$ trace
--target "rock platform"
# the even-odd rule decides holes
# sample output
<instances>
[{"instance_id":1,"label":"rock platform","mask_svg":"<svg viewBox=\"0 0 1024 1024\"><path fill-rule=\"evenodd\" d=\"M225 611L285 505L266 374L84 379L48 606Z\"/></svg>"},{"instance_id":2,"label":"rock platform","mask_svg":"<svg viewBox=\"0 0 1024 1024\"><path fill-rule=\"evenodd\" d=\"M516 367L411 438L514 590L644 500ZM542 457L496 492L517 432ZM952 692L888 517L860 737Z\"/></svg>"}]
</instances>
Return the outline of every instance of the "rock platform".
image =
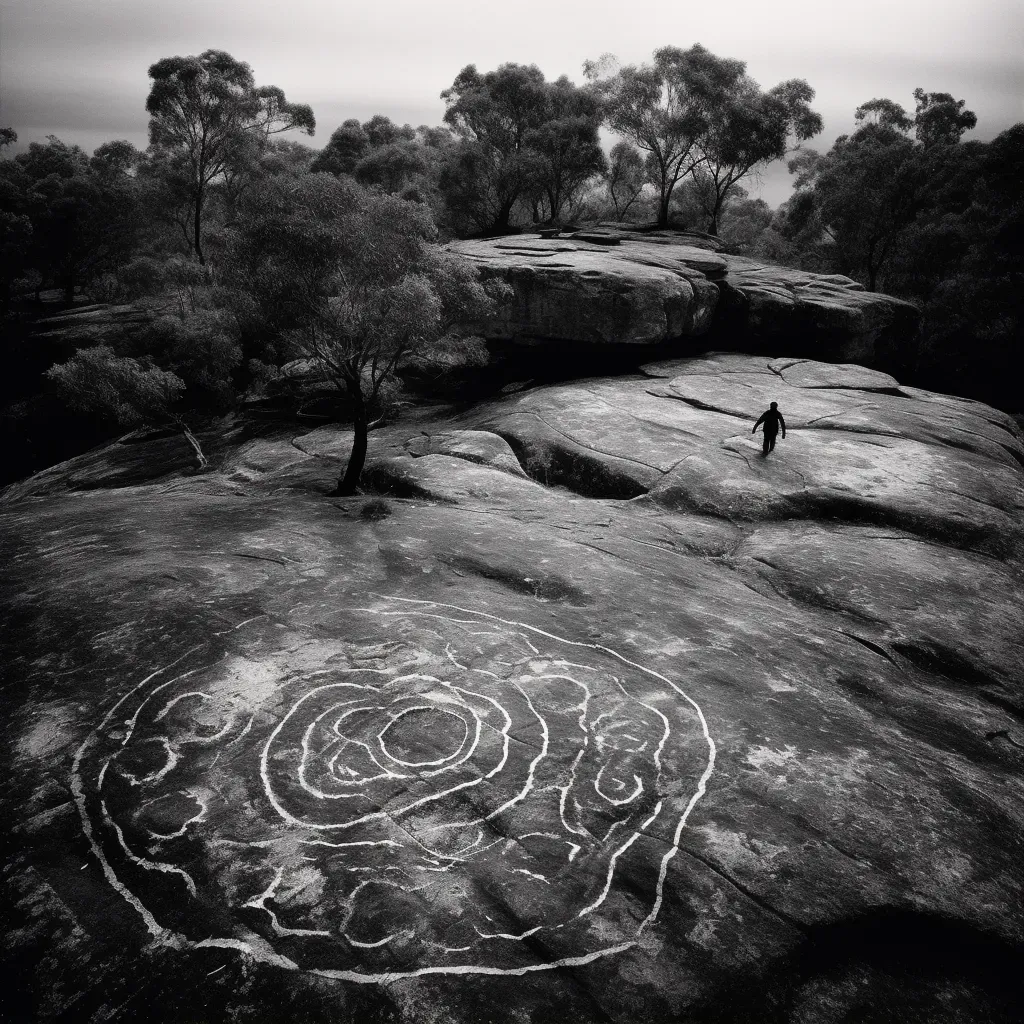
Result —
<instances>
[{"instance_id":1,"label":"rock platform","mask_svg":"<svg viewBox=\"0 0 1024 1024\"><path fill-rule=\"evenodd\" d=\"M373 433L362 496L328 499L352 437L340 428L237 427L210 444L212 470L195 474L185 440L162 436L104 448L7 489L0 495L0 638L4 653L3 813L12 838L3 857L4 1009L18 1020L289 1020L466 1024L479 1021L1013 1021L1019 1008L1024 771L1024 437L1011 419L981 404L919 391L871 368L726 353L650 365L633 375L526 389L462 413L433 407ZM778 401L789 430L767 459L749 428L770 399Z\"/></svg>"}]
</instances>

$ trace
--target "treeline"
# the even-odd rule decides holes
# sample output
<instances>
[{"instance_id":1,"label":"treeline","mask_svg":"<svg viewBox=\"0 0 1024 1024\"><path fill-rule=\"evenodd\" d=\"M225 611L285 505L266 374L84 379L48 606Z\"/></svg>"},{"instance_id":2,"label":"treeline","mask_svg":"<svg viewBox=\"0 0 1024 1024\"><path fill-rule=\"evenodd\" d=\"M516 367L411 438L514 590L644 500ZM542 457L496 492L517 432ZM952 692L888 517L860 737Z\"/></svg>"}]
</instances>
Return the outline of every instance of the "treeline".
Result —
<instances>
[{"instance_id":1,"label":"treeline","mask_svg":"<svg viewBox=\"0 0 1024 1024\"><path fill-rule=\"evenodd\" d=\"M914 384L978 398L1014 411L1024 408L1018 386L1024 305L1024 124L1015 125L988 143L962 140L964 133L976 125L976 116L950 94L917 90L913 115L891 99L873 99L855 110L855 131L839 138L826 154L804 149L789 163L796 177L794 195L774 213L761 202L733 196L723 233L738 250L773 261L821 272L847 274L871 290L879 290L914 302L923 311Z\"/></svg>"},{"instance_id":2,"label":"treeline","mask_svg":"<svg viewBox=\"0 0 1024 1024\"><path fill-rule=\"evenodd\" d=\"M344 415L358 424L364 450L367 425L386 412L396 371L404 365L481 357L455 329L459 316L503 299L447 260L434 243L447 237L499 234L527 227L609 219L677 226L719 234L732 251L852 277L915 301L923 308L924 354L919 376L926 384L1019 408L1012 374L1021 324L1021 125L988 144L960 141L976 118L948 94L919 92L913 117L889 100L874 100L857 110L857 129L822 155L803 147L822 127L810 85L797 78L764 90L746 74L745 63L695 47L662 47L648 64L621 67L609 55L585 65L583 83L546 79L537 67L509 63L487 73L468 65L442 94L446 104L443 126L399 126L383 115L342 123L319 152L282 134L315 133L315 114L274 86L258 86L248 65L220 51L160 60L149 69L149 146L143 151L122 140L103 144L91 155L54 137L0 163L0 306L9 326L47 289L147 309L147 323L53 369L49 380L68 401L126 424L173 423L203 455L192 427L261 395L288 361L306 356L338 386ZM797 180L794 196L776 212L748 197L743 184L765 165L788 155ZM340 484L349 491L358 477L360 455ZM601 143L603 127L618 137L608 154ZM17 140L3 129L0 148Z\"/></svg>"},{"instance_id":3,"label":"treeline","mask_svg":"<svg viewBox=\"0 0 1024 1024\"><path fill-rule=\"evenodd\" d=\"M717 214L744 177L820 128L808 84L792 80L764 93L745 73L745 65L698 47L659 49L650 65L618 68L609 58L588 65L582 86L562 77L550 83L536 67L511 64L483 73L468 65L445 91L444 125L413 128L380 116L342 123L319 152L282 135L316 131L311 107L290 101L279 87L257 85L250 66L221 51L159 60L149 70L149 146L143 152L124 140L103 144L91 155L52 136L0 164L0 302L10 326L46 290L58 288L69 305L82 293L98 302L131 303L148 314L130 330L108 329L102 341L49 370L50 387L73 406L102 414L122 425L167 424L181 431L205 463L197 426L263 394L285 363L304 357L338 387L341 414L357 426L353 459L338 487L350 492L358 478L369 425L387 411L396 371L416 365L424 375L482 358L481 348L454 328L504 297L493 283L484 289L461 263L445 259L434 243L446 237L501 233L532 224L562 224L580 218L642 216L668 223L680 184L699 181L708 200L693 226L715 228ZM13 437L22 423L51 426L56 418L30 394L4 414ZM601 144L602 124L623 136L607 158ZM6 129L0 145L17 141Z\"/></svg>"},{"instance_id":4,"label":"treeline","mask_svg":"<svg viewBox=\"0 0 1024 1024\"><path fill-rule=\"evenodd\" d=\"M821 129L821 118L808 107L814 93L804 81L792 80L765 92L746 75L743 61L717 57L699 45L684 51L670 46L656 52L652 64L617 68L609 58L586 65L586 84L576 85L564 76L550 83L536 66L507 64L485 74L466 66L442 95L447 105L443 126L396 125L383 115L342 123L320 152L276 137L286 131L314 134L316 118L307 105L288 102L281 88L256 85L249 66L220 51L160 60L150 68L150 146L143 152L123 140L103 144L92 156L53 137L0 164L1 303L7 305L13 292L59 286L70 300L77 287L103 298L128 297L153 283L153 258L176 253L207 263L207 240L234 223L242 196L262 181L316 172L354 178L360 185L428 206L442 235L502 234L520 226L606 217L650 216L667 225L679 187L689 180L701 200L688 226L715 231L722 207L744 178ZM608 158L600 143L602 124L622 137ZM16 141L8 128L0 144Z\"/></svg>"}]
</instances>

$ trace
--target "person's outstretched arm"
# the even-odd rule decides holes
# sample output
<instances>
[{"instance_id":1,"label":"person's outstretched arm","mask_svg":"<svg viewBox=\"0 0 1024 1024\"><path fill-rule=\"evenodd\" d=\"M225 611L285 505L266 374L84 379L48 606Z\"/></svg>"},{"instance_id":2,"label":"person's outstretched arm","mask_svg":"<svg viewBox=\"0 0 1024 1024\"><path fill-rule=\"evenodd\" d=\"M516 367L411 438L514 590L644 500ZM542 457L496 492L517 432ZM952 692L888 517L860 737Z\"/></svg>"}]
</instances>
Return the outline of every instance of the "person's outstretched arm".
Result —
<instances>
[{"instance_id":1,"label":"person's outstretched arm","mask_svg":"<svg viewBox=\"0 0 1024 1024\"><path fill-rule=\"evenodd\" d=\"M786 426L785 421L781 413L779 413L779 418L781 429L782 434L782 438L785 439L786 435Z\"/></svg>"},{"instance_id":2,"label":"person's outstretched arm","mask_svg":"<svg viewBox=\"0 0 1024 1024\"><path fill-rule=\"evenodd\" d=\"M752 429L752 433L756 433L757 427L765 420L766 413L762 413L755 423Z\"/></svg>"}]
</instances>

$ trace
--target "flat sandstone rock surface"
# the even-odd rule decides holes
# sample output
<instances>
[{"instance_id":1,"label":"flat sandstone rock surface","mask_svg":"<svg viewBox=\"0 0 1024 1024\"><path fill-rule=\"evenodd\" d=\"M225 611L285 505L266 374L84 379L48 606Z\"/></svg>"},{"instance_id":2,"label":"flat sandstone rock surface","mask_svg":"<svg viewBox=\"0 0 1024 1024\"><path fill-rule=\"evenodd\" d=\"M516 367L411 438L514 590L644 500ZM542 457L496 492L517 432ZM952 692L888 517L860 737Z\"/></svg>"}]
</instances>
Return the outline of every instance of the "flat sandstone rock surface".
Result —
<instances>
[{"instance_id":1,"label":"flat sandstone rock surface","mask_svg":"<svg viewBox=\"0 0 1024 1024\"><path fill-rule=\"evenodd\" d=\"M1008 1021L1016 1018L1022 941L1024 514L1024 442L1012 420L981 405L917 391L861 367L731 354L650 365L641 374L525 390L458 416L440 410L372 433L365 496L327 499L351 436L344 430L228 432L208 473L193 475L187 445L169 437L106 448L6 490L0 502L5 784L0 803L12 839L3 862L7 1000L25 1016L53 1020L259 1020L437 1022L852 1020ZM770 400L779 401L789 432L766 460L749 428Z\"/></svg>"}]
</instances>

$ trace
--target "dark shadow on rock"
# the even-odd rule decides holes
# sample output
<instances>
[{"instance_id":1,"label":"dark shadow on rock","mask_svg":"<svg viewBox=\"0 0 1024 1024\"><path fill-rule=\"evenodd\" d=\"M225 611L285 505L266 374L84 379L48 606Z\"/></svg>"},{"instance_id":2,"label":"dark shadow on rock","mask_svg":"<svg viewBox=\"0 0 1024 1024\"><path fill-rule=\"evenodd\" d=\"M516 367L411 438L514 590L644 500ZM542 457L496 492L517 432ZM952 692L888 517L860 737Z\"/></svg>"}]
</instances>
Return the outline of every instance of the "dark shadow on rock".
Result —
<instances>
[{"instance_id":1,"label":"dark shadow on rock","mask_svg":"<svg viewBox=\"0 0 1024 1024\"><path fill-rule=\"evenodd\" d=\"M444 560L459 573L471 574L497 582L516 592L548 601L564 602L574 606L584 606L592 603L592 598L584 591L567 580L553 576L527 578L511 568L489 563L479 559L463 555Z\"/></svg>"},{"instance_id":2,"label":"dark shadow on rock","mask_svg":"<svg viewBox=\"0 0 1024 1024\"><path fill-rule=\"evenodd\" d=\"M625 469L626 461L601 453L593 453L568 439L563 444L547 439L537 442L530 442L508 431L490 428L508 443L526 474L536 481L546 486L562 486L584 497L620 500L629 500L647 493L648 488ZM616 462L622 463L622 469L615 467ZM661 475L651 470L652 476Z\"/></svg>"},{"instance_id":3,"label":"dark shadow on rock","mask_svg":"<svg viewBox=\"0 0 1024 1024\"><path fill-rule=\"evenodd\" d=\"M1008 1024L1019 1019L1020 1000L1024 997L1024 975L1021 970L1024 945L1011 943L963 922L911 910L881 909L860 916L813 927L795 950L769 962L743 986L732 974L712 995L691 1008L678 1020L693 1024L733 1024L747 1021L771 1024L825 1020L832 1022L888 1022L904 1024Z\"/></svg>"},{"instance_id":4,"label":"dark shadow on rock","mask_svg":"<svg viewBox=\"0 0 1024 1024\"><path fill-rule=\"evenodd\" d=\"M450 504L454 503L450 497L438 494L425 487L409 473L405 472L400 459L380 459L369 465L360 478L361 490L389 495L399 498L418 498Z\"/></svg>"},{"instance_id":5,"label":"dark shadow on rock","mask_svg":"<svg viewBox=\"0 0 1024 1024\"><path fill-rule=\"evenodd\" d=\"M952 684L983 694L988 700L1024 722L1024 706L1019 699L1014 700L1014 689L1008 689L1002 681L994 677L950 647L930 639L927 643L893 642L893 648L909 662L930 675L949 680Z\"/></svg>"},{"instance_id":6,"label":"dark shadow on rock","mask_svg":"<svg viewBox=\"0 0 1024 1024\"><path fill-rule=\"evenodd\" d=\"M1010 557L1015 553L1016 545L1015 538L1009 537L997 528L985 523L970 523L964 519L952 524L947 517L925 513L916 514L905 509L890 507L883 502L826 489L811 490L787 496L786 501L791 510L790 514L781 518L840 521L845 523L886 527L905 530L927 539L965 550L974 551L996 558Z\"/></svg>"}]
</instances>

